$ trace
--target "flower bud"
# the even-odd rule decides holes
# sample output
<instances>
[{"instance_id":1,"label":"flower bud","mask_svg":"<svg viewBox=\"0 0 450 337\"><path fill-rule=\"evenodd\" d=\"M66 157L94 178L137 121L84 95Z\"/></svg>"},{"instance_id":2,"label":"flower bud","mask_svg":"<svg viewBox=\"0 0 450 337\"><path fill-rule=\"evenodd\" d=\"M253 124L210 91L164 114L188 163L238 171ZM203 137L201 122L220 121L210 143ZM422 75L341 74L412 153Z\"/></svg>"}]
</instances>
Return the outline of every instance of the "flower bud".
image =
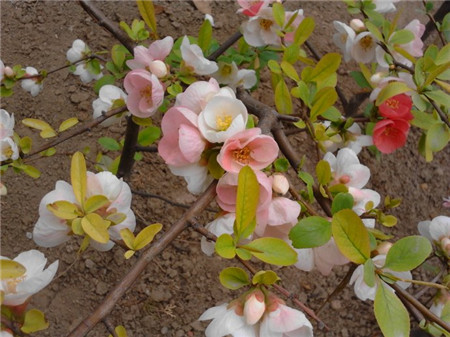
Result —
<instances>
[{"instance_id":1,"label":"flower bud","mask_svg":"<svg viewBox=\"0 0 450 337\"><path fill-rule=\"evenodd\" d=\"M379 244L376 250L378 253L378 255L387 255L387 254L389 251L393 244L390 242L389 242L386 241Z\"/></svg>"},{"instance_id":2,"label":"flower bud","mask_svg":"<svg viewBox=\"0 0 450 337\"><path fill-rule=\"evenodd\" d=\"M374 85L378 85L385 76L383 75L386 75L382 72L379 72L375 73L375 74L371 76L370 80Z\"/></svg>"},{"instance_id":3,"label":"flower bud","mask_svg":"<svg viewBox=\"0 0 450 337\"><path fill-rule=\"evenodd\" d=\"M287 179L284 175L280 174L275 174L274 176L273 174L272 187L273 191L282 195L286 194L289 189L289 183Z\"/></svg>"},{"instance_id":4,"label":"flower bud","mask_svg":"<svg viewBox=\"0 0 450 337\"><path fill-rule=\"evenodd\" d=\"M4 69L4 73L6 77L14 77L15 74L12 68L8 66L7 65Z\"/></svg>"},{"instance_id":5,"label":"flower bud","mask_svg":"<svg viewBox=\"0 0 450 337\"><path fill-rule=\"evenodd\" d=\"M167 74L167 67L164 62L159 60L155 60L150 63L149 68L152 74L153 74L158 78L162 78L166 76Z\"/></svg>"},{"instance_id":6,"label":"flower bud","mask_svg":"<svg viewBox=\"0 0 450 337\"><path fill-rule=\"evenodd\" d=\"M245 302L244 309L244 316L248 325L253 325L258 322L264 313L266 308L264 299L264 295L261 290L258 289L249 295Z\"/></svg>"},{"instance_id":7,"label":"flower bud","mask_svg":"<svg viewBox=\"0 0 450 337\"><path fill-rule=\"evenodd\" d=\"M445 237L440 240L440 242L441 246L444 252L448 255L450 255L450 239L449 237Z\"/></svg>"},{"instance_id":8,"label":"flower bud","mask_svg":"<svg viewBox=\"0 0 450 337\"><path fill-rule=\"evenodd\" d=\"M5 185L0 182L0 196L4 196L7 195L7 189Z\"/></svg>"},{"instance_id":9,"label":"flower bud","mask_svg":"<svg viewBox=\"0 0 450 337\"><path fill-rule=\"evenodd\" d=\"M364 22L359 19L352 19L350 22L350 27L357 33L359 33L366 30L366 26L365 26Z\"/></svg>"}]
</instances>

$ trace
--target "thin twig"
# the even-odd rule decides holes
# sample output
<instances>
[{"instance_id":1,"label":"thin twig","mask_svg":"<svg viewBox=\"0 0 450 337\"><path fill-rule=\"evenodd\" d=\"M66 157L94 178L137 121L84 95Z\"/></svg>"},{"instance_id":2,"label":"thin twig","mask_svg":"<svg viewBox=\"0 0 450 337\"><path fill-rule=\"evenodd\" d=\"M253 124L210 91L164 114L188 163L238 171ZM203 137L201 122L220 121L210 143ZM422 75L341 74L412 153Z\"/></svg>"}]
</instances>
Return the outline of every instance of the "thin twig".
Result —
<instances>
[{"instance_id":1,"label":"thin twig","mask_svg":"<svg viewBox=\"0 0 450 337\"><path fill-rule=\"evenodd\" d=\"M425 96L432 105L439 115L442 121L450 128L450 122L446 117L444 113L437 104L434 100L427 96L426 91L424 94Z\"/></svg>"},{"instance_id":2,"label":"thin twig","mask_svg":"<svg viewBox=\"0 0 450 337\"><path fill-rule=\"evenodd\" d=\"M211 61L214 61L221 55L236 42L242 37L242 33L240 32L236 32L229 38L215 51L208 56L207 59Z\"/></svg>"},{"instance_id":3,"label":"thin twig","mask_svg":"<svg viewBox=\"0 0 450 337\"><path fill-rule=\"evenodd\" d=\"M440 39L442 44L442 46L444 46L446 45L446 41L442 33L439 28L437 23L434 17L428 11L426 14L428 17L433 26L438 33ZM425 8L426 8L426 1L424 0L422 0L422 2ZM442 6L443 6L446 4L444 3ZM428 28L428 24L427 27L425 28ZM439 13L439 10L438 11ZM424 38L425 40L425 37Z\"/></svg>"},{"instance_id":4,"label":"thin twig","mask_svg":"<svg viewBox=\"0 0 450 337\"><path fill-rule=\"evenodd\" d=\"M118 337L118 336L115 330L114 326L107 317L106 317L102 319L102 321L104 324L109 333L114 337Z\"/></svg>"},{"instance_id":5,"label":"thin twig","mask_svg":"<svg viewBox=\"0 0 450 337\"><path fill-rule=\"evenodd\" d=\"M187 222L200 213L206 208L216 195L216 182L213 182L184 215L163 234L161 238L150 246L137 261L133 267L129 270L118 284L109 293L100 305L75 328L69 333L68 337L81 337L86 335L94 326L111 312L117 302L133 284L145 269L147 265L173 241L177 236L183 232L186 227Z\"/></svg>"}]
</instances>

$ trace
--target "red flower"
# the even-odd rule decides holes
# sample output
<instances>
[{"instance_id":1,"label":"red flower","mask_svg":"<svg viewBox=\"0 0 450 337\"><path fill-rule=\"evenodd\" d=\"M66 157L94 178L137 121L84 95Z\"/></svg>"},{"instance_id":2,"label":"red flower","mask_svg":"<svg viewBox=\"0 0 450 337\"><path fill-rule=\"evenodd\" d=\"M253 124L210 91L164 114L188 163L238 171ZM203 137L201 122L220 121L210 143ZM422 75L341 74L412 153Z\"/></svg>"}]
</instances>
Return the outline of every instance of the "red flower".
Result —
<instances>
[{"instance_id":1,"label":"red flower","mask_svg":"<svg viewBox=\"0 0 450 337\"><path fill-rule=\"evenodd\" d=\"M373 131L373 140L374 144L381 152L386 154L391 153L397 149L405 145L410 125L407 121L403 120L394 120L387 119L377 122Z\"/></svg>"},{"instance_id":2,"label":"red flower","mask_svg":"<svg viewBox=\"0 0 450 337\"><path fill-rule=\"evenodd\" d=\"M412 104L412 100L409 95L404 94L400 94L392 97L384 101L379 107L379 111L381 116L394 120L401 120L408 121L413 119L413 115L411 113Z\"/></svg>"}]
</instances>

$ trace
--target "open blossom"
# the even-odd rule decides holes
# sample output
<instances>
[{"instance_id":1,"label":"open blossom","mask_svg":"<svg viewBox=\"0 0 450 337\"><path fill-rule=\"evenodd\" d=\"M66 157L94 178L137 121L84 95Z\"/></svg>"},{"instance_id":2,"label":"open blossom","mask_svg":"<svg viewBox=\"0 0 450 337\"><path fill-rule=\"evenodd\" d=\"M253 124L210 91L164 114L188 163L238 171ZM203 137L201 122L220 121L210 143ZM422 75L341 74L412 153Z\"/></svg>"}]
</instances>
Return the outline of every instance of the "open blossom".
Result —
<instances>
[{"instance_id":1,"label":"open blossom","mask_svg":"<svg viewBox=\"0 0 450 337\"><path fill-rule=\"evenodd\" d=\"M131 114L141 118L146 118L152 116L162 103L164 96L164 89L161 83L156 76L142 69L136 69L129 72L124 79L124 87L128 94L127 106Z\"/></svg>"},{"instance_id":2,"label":"open blossom","mask_svg":"<svg viewBox=\"0 0 450 337\"><path fill-rule=\"evenodd\" d=\"M105 171L95 174L91 172L87 172L87 186L86 197L88 198L94 195L103 195L109 199L109 204L103 208L98 210L103 217L115 213L122 213L127 217L120 223L108 228L110 238L116 240L120 239L120 230L126 228L134 231L136 223L135 216L131 209L131 191L127 183L115 176L110 172ZM57 217L47 209L47 205L59 201L66 201L78 205L71 185L63 181L57 181L56 185L54 190L46 194L41 201L39 208L39 218L33 230L33 239L39 246L48 247L54 247L70 239L72 229L66 220ZM111 249L114 244L111 240L104 244L91 240L91 244L95 249L103 251Z\"/></svg>"},{"instance_id":3,"label":"open blossom","mask_svg":"<svg viewBox=\"0 0 450 337\"><path fill-rule=\"evenodd\" d=\"M320 145L324 148L326 152L333 152L340 148L348 148L355 152L355 154L359 154L363 147L373 145L372 136L362 134L361 127L356 123L354 123L346 130L342 138L339 134L334 134L338 131L331 126L331 122L327 121L321 122L327 129L331 128L330 130L334 135L328 140L322 141L321 140Z\"/></svg>"},{"instance_id":4,"label":"open blossom","mask_svg":"<svg viewBox=\"0 0 450 337\"><path fill-rule=\"evenodd\" d=\"M389 98L379 105L379 109L380 115L386 118L393 120L401 120L408 121L414 118L411 112L412 105L413 105L411 97L405 94L401 94Z\"/></svg>"},{"instance_id":5,"label":"open blossom","mask_svg":"<svg viewBox=\"0 0 450 337\"><path fill-rule=\"evenodd\" d=\"M418 222L418 229L421 235L427 238L431 241L436 243L441 246L442 250L448 255L450 256L450 217L444 216L438 216L429 221L430 220Z\"/></svg>"},{"instance_id":6,"label":"open blossom","mask_svg":"<svg viewBox=\"0 0 450 337\"><path fill-rule=\"evenodd\" d=\"M397 149L404 146L406 143L408 133L410 126L408 122L403 120L395 120L385 119L376 123L376 124L373 130L373 141L375 146L383 153L387 154L391 153Z\"/></svg>"},{"instance_id":7,"label":"open blossom","mask_svg":"<svg viewBox=\"0 0 450 337\"><path fill-rule=\"evenodd\" d=\"M158 151L161 157L165 160L166 164L178 167L196 163L201 159L201 155L207 143L199 131L197 122L198 116L193 112L187 108L179 106L170 108L164 115L161 125L163 136L158 145Z\"/></svg>"},{"instance_id":8,"label":"open blossom","mask_svg":"<svg viewBox=\"0 0 450 337\"><path fill-rule=\"evenodd\" d=\"M134 48L134 58L130 60L126 61L126 63L130 69L145 69L153 73L156 77L161 78L167 75L167 66L163 63L164 59L168 56L172 48L173 44L173 38L169 36L163 39L155 41L147 48L143 46L138 46Z\"/></svg>"},{"instance_id":9,"label":"open blossom","mask_svg":"<svg viewBox=\"0 0 450 337\"><path fill-rule=\"evenodd\" d=\"M277 158L279 149L277 144L271 136L261 135L261 128L251 128L237 133L226 140L217 158L218 163L227 171L230 172L238 173L242 167L247 165L256 170L261 170L269 165Z\"/></svg>"},{"instance_id":10,"label":"open blossom","mask_svg":"<svg viewBox=\"0 0 450 337\"><path fill-rule=\"evenodd\" d=\"M57 271L59 262L55 261L45 269L47 261L43 253L36 250L31 250L20 253L13 261L20 263L26 270L25 274L15 278L8 278L0 280L0 291L4 292L4 297L2 305L15 306L23 304L31 296L35 294L47 286L53 279ZM9 260L7 257L0 257L1 260Z\"/></svg>"},{"instance_id":11,"label":"open blossom","mask_svg":"<svg viewBox=\"0 0 450 337\"><path fill-rule=\"evenodd\" d=\"M352 45L351 54L353 58L356 62L367 63L372 62L375 58L375 53L377 45L377 42L374 36L369 32L360 32L355 38Z\"/></svg>"},{"instance_id":12,"label":"open blossom","mask_svg":"<svg viewBox=\"0 0 450 337\"><path fill-rule=\"evenodd\" d=\"M99 98L93 101L92 105L93 107L93 118L98 118L104 113L110 111L114 107L119 107L115 105L119 102L125 104L127 100L127 94L121 89L113 85L105 85L100 88L99 94ZM121 119L122 114L118 114L102 122L101 125L106 127L111 125L115 123Z\"/></svg>"},{"instance_id":13,"label":"open blossom","mask_svg":"<svg viewBox=\"0 0 450 337\"><path fill-rule=\"evenodd\" d=\"M379 193L373 190L369 189L360 189L349 187L348 192L353 196L354 200L354 205L352 209L357 215L361 215L366 212L365 206L369 201L373 202L373 206L374 208L378 206L381 200ZM362 219L364 225L368 228L374 228L375 224L375 219Z\"/></svg>"},{"instance_id":14,"label":"open blossom","mask_svg":"<svg viewBox=\"0 0 450 337\"><path fill-rule=\"evenodd\" d=\"M260 47L268 45L281 46L281 38L277 35L277 31L281 30L281 27L277 25L273 16L272 8L265 8L259 11L258 16L251 17L248 21L244 22L241 26L242 33L246 42L250 45L254 47Z\"/></svg>"},{"instance_id":15,"label":"open blossom","mask_svg":"<svg viewBox=\"0 0 450 337\"><path fill-rule=\"evenodd\" d=\"M38 77L34 77L36 78L25 79L21 81L21 88L28 92L34 97L38 95L42 90L43 89L43 85L40 78ZM30 67L26 67L25 70L26 74L25 77L28 76L38 75L39 73L36 68Z\"/></svg>"},{"instance_id":16,"label":"open blossom","mask_svg":"<svg viewBox=\"0 0 450 337\"><path fill-rule=\"evenodd\" d=\"M80 39L73 40L72 47L67 51L66 56L68 61L72 63L74 63L81 60L82 59L90 53L90 49L88 47L85 42Z\"/></svg>"},{"instance_id":17,"label":"open blossom","mask_svg":"<svg viewBox=\"0 0 450 337\"><path fill-rule=\"evenodd\" d=\"M329 152L325 154L324 159L329 162L331 169L334 178L332 184L344 184L349 187L361 188L366 185L370 177L370 169L364 165L360 164L358 157L352 150L345 148L340 150L336 156Z\"/></svg>"},{"instance_id":18,"label":"open blossom","mask_svg":"<svg viewBox=\"0 0 450 337\"><path fill-rule=\"evenodd\" d=\"M194 44L190 44L188 37L184 35L180 49L182 58L186 65L191 68L195 74L202 75L208 75L213 73L217 71L218 67L216 63L205 58L201 49L198 45Z\"/></svg>"},{"instance_id":19,"label":"open blossom","mask_svg":"<svg viewBox=\"0 0 450 337\"><path fill-rule=\"evenodd\" d=\"M242 69L239 70L235 62L230 63L223 62L219 62L219 70L211 75L221 84L225 84L234 89L241 86L245 89L250 89L255 85L257 81L256 74L254 70Z\"/></svg>"},{"instance_id":20,"label":"open blossom","mask_svg":"<svg viewBox=\"0 0 450 337\"><path fill-rule=\"evenodd\" d=\"M372 2L376 5L375 10L376 11L380 13L387 13L396 11L396 8L394 4L395 3L399 2L401 0L372 0Z\"/></svg>"},{"instance_id":21,"label":"open blossom","mask_svg":"<svg viewBox=\"0 0 450 337\"><path fill-rule=\"evenodd\" d=\"M197 81L191 84L184 92L177 95L176 100L174 106L181 106L185 107L194 112L198 115L205 107L208 101L222 90L229 90L224 88L220 89L218 82L213 77L208 81ZM234 95L232 92L230 95Z\"/></svg>"},{"instance_id":22,"label":"open blossom","mask_svg":"<svg viewBox=\"0 0 450 337\"><path fill-rule=\"evenodd\" d=\"M355 31L349 26L339 21L333 21L334 28L338 31L333 36L333 40L336 46L340 48L343 54L345 62L350 61L352 56L351 53L355 36Z\"/></svg>"},{"instance_id":23,"label":"open blossom","mask_svg":"<svg viewBox=\"0 0 450 337\"><path fill-rule=\"evenodd\" d=\"M242 7L241 8L237 10L237 13L241 13L245 15L250 17L257 16L261 10L268 7L271 2L273 2L273 0L262 0L258 1L246 0L237 0L238 4Z\"/></svg>"},{"instance_id":24,"label":"open blossom","mask_svg":"<svg viewBox=\"0 0 450 337\"><path fill-rule=\"evenodd\" d=\"M364 281L364 265L359 265L353 273L349 283L351 286L354 282L354 290L357 297L363 301L367 299L374 300L377 288L379 285L376 281L374 287L369 287ZM393 271L387 268L383 268L384 272L391 274L401 279L412 279L412 275L410 271L403 272L399 272ZM385 265L386 255L376 255L372 260L376 268L381 268ZM405 289L409 287L411 283L407 282L398 281L396 282L401 288ZM391 289L389 286L387 289Z\"/></svg>"},{"instance_id":25,"label":"open blossom","mask_svg":"<svg viewBox=\"0 0 450 337\"><path fill-rule=\"evenodd\" d=\"M195 163L180 167L169 165L168 166L170 170L174 175L183 177L187 183L187 188L189 192L195 195L198 195L205 191L206 189L214 179L209 173L207 166L203 165L200 163Z\"/></svg>"},{"instance_id":26,"label":"open blossom","mask_svg":"<svg viewBox=\"0 0 450 337\"><path fill-rule=\"evenodd\" d=\"M0 139L0 161L3 161L8 159L17 160L19 157L19 150L17 145L11 137L6 137L2 139Z\"/></svg>"},{"instance_id":27,"label":"open blossom","mask_svg":"<svg viewBox=\"0 0 450 337\"><path fill-rule=\"evenodd\" d=\"M2 139L6 137L12 137L14 133L14 127L15 123L14 116L12 113L11 115L4 109L0 109L0 139Z\"/></svg>"}]
</instances>

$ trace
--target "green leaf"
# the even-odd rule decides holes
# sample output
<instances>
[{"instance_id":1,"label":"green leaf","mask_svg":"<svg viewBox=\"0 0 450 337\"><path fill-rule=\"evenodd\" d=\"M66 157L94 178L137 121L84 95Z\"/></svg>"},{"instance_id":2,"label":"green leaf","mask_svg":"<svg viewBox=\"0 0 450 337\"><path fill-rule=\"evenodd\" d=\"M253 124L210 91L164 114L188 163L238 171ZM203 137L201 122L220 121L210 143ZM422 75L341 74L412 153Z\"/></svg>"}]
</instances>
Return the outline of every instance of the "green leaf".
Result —
<instances>
[{"instance_id":1,"label":"green leaf","mask_svg":"<svg viewBox=\"0 0 450 337\"><path fill-rule=\"evenodd\" d=\"M275 171L280 172L286 172L289 168L289 161L285 158L279 158L275 160L274 165Z\"/></svg>"},{"instance_id":2,"label":"green leaf","mask_svg":"<svg viewBox=\"0 0 450 337\"><path fill-rule=\"evenodd\" d=\"M135 250L139 250L143 248L153 241L154 238L157 233L161 230L163 226L159 223L155 223L155 224L150 225L145 228L138 234L137 235L134 241L134 248Z\"/></svg>"},{"instance_id":3,"label":"green leaf","mask_svg":"<svg viewBox=\"0 0 450 337\"><path fill-rule=\"evenodd\" d=\"M328 53L322 57L313 70L310 76L309 81L314 81L317 83L327 78L331 75L336 72L339 67L341 60L341 55L337 53Z\"/></svg>"},{"instance_id":4,"label":"green leaf","mask_svg":"<svg viewBox=\"0 0 450 337\"><path fill-rule=\"evenodd\" d=\"M315 27L315 23L313 18L311 17L307 17L302 20L300 24L297 28L294 34L294 44L300 46L307 40L313 31Z\"/></svg>"},{"instance_id":5,"label":"green leaf","mask_svg":"<svg viewBox=\"0 0 450 337\"><path fill-rule=\"evenodd\" d=\"M292 241L293 248L310 248L322 246L330 240L332 232L330 222L323 218L319 216L312 216L300 220L297 225L296 225L290 230L289 237Z\"/></svg>"},{"instance_id":6,"label":"green leaf","mask_svg":"<svg viewBox=\"0 0 450 337\"><path fill-rule=\"evenodd\" d=\"M285 74L293 80L297 82L301 80L300 79L296 70L293 65L288 62L284 61L282 61L281 64L281 68Z\"/></svg>"},{"instance_id":7,"label":"green leaf","mask_svg":"<svg viewBox=\"0 0 450 337\"><path fill-rule=\"evenodd\" d=\"M410 336L410 322L408 313L401 301L398 298L383 282L380 282L375 296L374 307L375 317L382 332L385 337L406 337Z\"/></svg>"},{"instance_id":8,"label":"green leaf","mask_svg":"<svg viewBox=\"0 0 450 337\"><path fill-rule=\"evenodd\" d=\"M320 160L316 166L316 174L319 184L324 185L328 184L331 180L332 179L331 170L330 164L326 161L324 160Z\"/></svg>"},{"instance_id":9,"label":"green leaf","mask_svg":"<svg viewBox=\"0 0 450 337\"><path fill-rule=\"evenodd\" d=\"M83 207L86 192L87 176L85 158L81 152L77 151L72 157L71 166L71 182L76 199Z\"/></svg>"},{"instance_id":10,"label":"green leaf","mask_svg":"<svg viewBox=\"0 0 450 337\"><path fill-rule=\"evenodd\" d=\"M219 256L229 259L233 258L236 254L236 249L233 238L228 234L222 234L222 235L218 237L215 246L215 250Z\"/></svg>"},{"instance_id":11,"label":"green leaf","mask_svg":"<svg viewBox=\"0 0 450 337\"><path fill-rule=\"evenodd\" d=\"M281 74L281 68L277 61L273 60L269 60L267 64L269 68L271 71L272 72L276 74Z\"/></svg>"},{"instance_id":12,"label":"green leaf","mask_svg":"<svg viewBox=\"0 0 450 337\"><path fill-rule=\"evenodd\" d=\"M21 328L21 331L28 334L39 331L47 329L49 325L45 318L44 313L36 309L31 309L25 313L24 323Z\"/></svg>"},{"instance_id":13,"label":"green leaf","mask_svg":"<svg viewBox=\"0 0 450 337\"><path fill-rule=\"evenodd\" d=\"M13 90L11 89L5 88L7 87L2 86L1 88L0 86L0 97L8 97L12 95L13 94Z\"/></svg>"},{"instance_id":14,"label":"green leaf","mask_svg":"<svg viewBox=\"0 0 450 337\"><path fill-rule=\"evenodd\" d=\"M299 178L306 184L308 195L309 201L312 201L314 197L313 190L314 180L312 176L308 173L304 171L300 171L298 174Z\"/></svg>"},{"instance_id":15,"label":"green leaf","mask_svg":"<svg viewBox=\"0 0 450 337\"><path fill-rule=\"evenodd\" d=\"M110 222L105 220L99 215L95 213L91 213L82 218L81 223L83 229L88 236L92 239L100 243L107 243L109 240L109 234L108 229Z\"/></svg>"},{"instance_id":16,"label":"green leaf","mask_svg":"<svg viewBox=\"0 0 450 337\"><path fill-rule=\"evenodd\" d=\"M120 230L120 235L127 247L133 250L135 249L134 240L135 242L135 237L133 233L127 228L125 228Z\"/></svg>"},{"instance_id":17,"label":"green leaf","mask_svg":"<svg viewBox=\"0 0 450 337\"><path fill-rule=\"evenodd\" d=\"M84 210L86 213L90 213L94 212L100 208L104 207L110 203L109 199L107 197L103 195L96 195L89 197L86 201L84 205Z\"/></svg>"},{"instance_id":18,"label":"green leaf","mask_svg":"<svg viewBox=\"0 0 450 337\"><path fill-rule=\"evenodd\" d=\"M120 325L115 328L115 331L117 335L117 337L128 337L128 336L125 329L122 325Z\"/></svg>"},{"instance_id":19,"label":"green leaf","mask_svg":"<svg viewBox=\"0 0 450 337\"><path fill-rule=\"evenodd\" d=\"M19 146L24 154L27 154L31 150L32 142L31 138L27 136L22 138L21 138L19 142Z\"/></svg>"},{"instance_id":20,"label":"green leaf","mask_svg":"<svg viewBox=\"0 0 450 337\"><path fill-rule=\"evenodd\" d=\"M283 54L283 62L286 62L290 64L293 64L297 62L299 58L300 49L299 49L298 45L294 44L289 45L291 46L286 47Z\"/></svg>"},{"instance_id":21,"label":"green leaf","mask_svg":"<svg viewBox=\"0 0 450 337\"><path fill-rule=\"evenodd\" d=\"M378 106L386 100L390 98L391 97L404 93L413 90L404 83L402 82L391 82L382 89L377 97L376 101L376 105Z\"/></svg>"},{"instance_id":22,"label":"green leaf","mask_svg":"<svg viewBox=\"0 0 450 337\"><path fill-rule=\"evenodd\" d=\"M450 62L450 43L447 43L438 53L434 61L436 65L441 65Z\"/></svg>"},{"instance_id":23,"label":"green leaf","mask_svg":"<svg viewBox=\"0 0 450 337\"><path fill-rule=\"evenodd\" d=\"M77 206L69 201L62 200L49 204L47 204L46 207L52 214L61 219L69 220L77 218L80 214Z\"/></svg>"},{"instance_id":24,"label":"green leaf","mask_svg":"<svg viewBox=\"0 0 450 337\"><path fill-rule=\"evenodd\" d=\"M135 253L135 251L130 249L131 250L127 250L124 254L125 259L130 259Z\"/></svg>"},{"instance_id":25,"label":"green leaf","mask_svg":"<svg viewBox=\"0 0 450 337\"><path fill-rule=\"evenodd\" d=\"M267 270L269 271L260 271L256 273L253 277L252 282L253 285L259 284L264 285L271 285L280 280L280 279L277 274L273 271L271 270Z\"/></svg>"},{"instance_id":26,"label":"green leaf","mask_svg":"<svg viewBox=\"0 0 450 337\"><path fill-rule=\"evenodd\" d=\"M249 278L247 273L243 269L236 267L229 267L224 269L220 273L219 278L222 285L227 288L232 290L236 290L242 287L250 284Z\"/></svg>"},{"instance_id":27,"label":"green leaf","mask_svg":"<svg viewBox=\"0 0 450 337\"><path fill-rule=\"evenodd\" d=\"M114 139L110 137L102 137L98 139L99 144L106 150L113 151L117 151L121 149L121 147L119 143Z\"/></svg>"},{"instance_id":28,"label":"green leaf","mask_svg":"<svg viewBox=\"0 0 450 337\"><path fill-rule=\"evenodd\" d=\"M212 35L212 28L211 24L209 20L205 20L200 28L198 38L198 43L197 43L205 54L208 50L211 43Z\"/></svg>"},{"instance_id":29,"label":"green leaf","mask_svg":"<svg viewBox=\"0 0 450 337\"><path fill-rule=\"evenodd\" d=\"M333 200L332 205L332 214L334 214L344 209L352 209L354 204L354 200L353 196L349 193L338 193Z\"/></svg>"},{"instance_id":30,"label":"green leaf","mask_svg":"<svg viewBox=\"0 0 450 337\"><path fill-rule=\"evenodd\" d=\"M427 130L437 123L437 121L433 116L432 114L427 113L413 109L411 111L414 117L414 118L410 123L415 126L425 130Z\"/></svg>"},{"instance_id":31,"label":"green leaf","mask_svg":"<svg viewBox=\"0 0 450 337\"><path fill-rule=\"evenodd\" d=\"M123 213L117 212L112 214L111 214L106 217L106 221L107 220L112 222L111 226L113 226L119 224L125 220L126 219L126 215Z\"/></svg>"},{"instance_id":32,"label":"green leaf","mask_svg":"<svg viewBox=\"0 0 450 337\"><path fill-rule=\"evenodd\" d=\"M29 165L24 165L26 164L22 165L20 169L26 174L31 177L36 179L40 177L41 173L36 167Z\"/></svg>"},{"instance_id":33,"label":"green leaf","mask_svg":"<svg viewBox=\"0 0 450 337\"><path fill-rule=\"evenodd\" d=\"M319 116L331 107L336 101L338 97L335 88L331 87L326 87L317 92L313 100L310 114L312 123L317 119L318 115Z\"/></svg>"},{"instance_id":34,"label":"green leaf","mask_svg":"<svg viewBox=\"0 0 450 337\"><path fill-rule=\"evenodd\" d=\"M26 118L22 120L23 124L29 127L41 130L40 135L43 138L49 138L53 137L57 135L56 131L46 122L38 119L28 118Z\"/></svg>"},{"instance_id":35,"label":"green leaf","mask_svg":"<svg viewBox=\"0 0 450 337\"><path fill-rule=\"evenodd\" d=\"M61 123L58 130L60 132L62 132L70 128L79 123L79 120L75 117L74 117L66 120Z\"/></svg>"},{"instance_id":36,"label":"green leaf","mask_svg":"<svg viewBox=\"0 0 450 337\"><path fill-rule=\"evenodd\" d=\"M161 130L159 127L155 126L151 126L146 128L145 128L140 131L138 137L138 144L142 146L148 146L152 144L161 137Z\"/></svg>"},{"instance_id":37,"label":"green leaf","mask_svg":"<svg viewBox=\"0 0 450 337\"><path fill-rule=\"evenodd\" d=\"M126 48L122 45L117 44L112 47L111 52L111 57L115 66L119 69L122 69L125 61L126 55L128 52Z\"/></svg>"},{"instance_id":38,"label":"green leaf","mask_svg":"<svg viewBox=\"0 0 450 337\"><path fill-rule=\"evenodd\" d=\"M155 34L155 39L157 39L157 29L155 13L153 2L150 0L136 0L141 17L142 17L147 25Z\"/></svg>"},{"instance_id":39,"label":"green leaf","mask_svg":"<svg viewBox=\"0 0 450 337\"><path fill-rule=\"evenodd\" d=\"M240 247L250 251L252 255L256 257L262 261L267 263L282 266L286 266L291 265L297 262L297 254L284 240L277 238L273 238L265 237L254 240L246 245Z\"/></svg>"},{"instance_id":40,"label":"green leaf","mask_svg":"<svg viewBox=\"0 0 450 337\"><path fill-rule=\"evenodd\" d=\"M369 32L379 41L383 41L384 39L379 29L370 21L365 21L365 25Z\"/></svg>"},{"instance_id":41,"label":"green leaf","mask_svg":"<svg viewBox=\"0 0 450 337\"><path fill-rule=\"evenodd\" d=\"M365 77L363 73L359 71L354 71L350 72L351 77L353 78L358 85L359 87L363 88L372 89L372 87Z\"/></svg>"},{"instance_id":42,"label":"green leaf","mask_svg":"<svg viewBox=\"0 0 450 337\"><path fill-rule=\"evenodd\" d=\"M82 218L75 218L77 219L73 219L71 225L72 232L76 235L84 235L85 233L83 229L82 228L81 222Z\"/></svg>"},{"instance_id":43,"label":"green leaf","mask_svg":"<svg viewBox=\"0 0 450 337\"><path fill-rule=\"evenodd\" d=\"M387 255L385 264L383 268L388 268L394 271L409 271L417 267L422 264L432 251L432 246L427 238L420 236L410 236L398 240L390 249Z\"/></svg>"},{"instance_id":44,"label":"green leaf","mask_svg":"<svg viewBox=\"0 0 450 337\"><path fill-rule=\"evenodd\" d=\"M391 215L383 215L380 220L381 224L386 227L392 227L396 225L397 223L397 219L395 216Z\"/></svg>"},{"instance_id":45,"label":"green leaf","mask_svg":"<svg viewBox=\"0 0 450 337\"><path fill-rule=\"evenodd\" d=\"M236 248L236 253L238 256L240 258L244 260L250 260L252 256L250 252L248 250L240 248Z\"/></svg>"},{"instance_id":46,"label":"green leaf","mask_svg":"<svg viewBox=\"0 0 450 337\"><path fill-rule=\"evenodd\" d=\"M424 95L433 100L440 105L447 107L447 108L450 107L450 95L449 95L445 93L441 90L436 90L434 91L430 91L424 92Z\"/></svg>"},{"instance_id":47,"label":"green leaf","mask_svg":"<svg viewBox=\"0 0 450 337\"><path fill-rule=\"evenodd\" d=\"M238 243L241 238L245 238L253 232L255 223L256 211L259 200L259 185L255 174L249 166L245 166L239 172L237 193L236 202L236 211L235 234Z\"/></svg>"},{"instance_id":48,"label":"green leaf","mask_svg":"<svg viewBox=\"0 0 450 337\"><path fill-rule=\"evenodd\" d=\"M26 269L23 265L18 262L11 260L1 259L0 262L0 279L3 280L11 278L16 278L21 276L25 274L26 273Z\"/></svg>"},{"instance_id":49,"label":"green leaf","mask_svg":"<svg viewBox=\"0 0 450 337\"><path fill-rule=\"evenodd\" d=\"M332 106L322 113L321 114L322 117L333 122L337 122L341 120L342 116L341 112L336 108L336 107Z\"/></svg>"},{"instance_id":50,"label":"green leaf","mask_svg":"<svg viewBox=\"0 0 450 337\"><path fill-rule=\"evenodd\" d=\"M283 5L281 3L275 2L272 7L273 15L275 21L279 27L283 27L284 26L285 12Z\"/></svg>"},{"instance_id":51,"label":"green leaf","mask_svg":"<svg viewBox=\"0 0 450 337\"><path fill-rule=\"evenodd\" d=\"M414 40L415 36L414 35L410 30L403 29L395 32L390 36L389 40L389 44L405 44L410 42Z\"/></svg>"},{"instance_id":52,"label":"green leaf","mask_svg":"<svg viewBox=\"0 0 450 337\"><path fill-rule=\"evenodd\" d=\"M292 102L289 90L283 78L278 83L275 90L275 104L277 109L280 114L291 114L292 112L293 107L292 106Z\"/></svg>"},{"instance_id":53,"label":"green leaf","mask_svg":"<svg viewBox=\"0 0 450 337\"><path fill-rule=\"evenodd\" d=\"M332 231L334 239L339 249L345 257L346 256L350 261L359 264L363 264L370 256L370 245L368 233L362 221L356 213L349 209L344 209L333 215L332 224Z\"/></svg>"},{"instance_id":54,"label":"green leaf","mask_svg":"<svg viewBox=\"0 0 450 337\"><path fill-rule=\"evenodd\" d=\"M442 122L436 123L431 126L428 131L426 137L426 145L431 151L436 152L442 150L448 143L450 139L450 131L448 127Z\"/></svg>"},{"instance_id":55,"label":"green leaf","mask_svg":"<svg viewBox=\"0 0 450 337\"><path fill-rule=\"evenodd\" d=\"M365 263L364 264L364 276L363 274L364 282L370 287L374 287L375 285L375 267L373 262L372 259L367 259Z\"/></svg>"}]
</instances>

